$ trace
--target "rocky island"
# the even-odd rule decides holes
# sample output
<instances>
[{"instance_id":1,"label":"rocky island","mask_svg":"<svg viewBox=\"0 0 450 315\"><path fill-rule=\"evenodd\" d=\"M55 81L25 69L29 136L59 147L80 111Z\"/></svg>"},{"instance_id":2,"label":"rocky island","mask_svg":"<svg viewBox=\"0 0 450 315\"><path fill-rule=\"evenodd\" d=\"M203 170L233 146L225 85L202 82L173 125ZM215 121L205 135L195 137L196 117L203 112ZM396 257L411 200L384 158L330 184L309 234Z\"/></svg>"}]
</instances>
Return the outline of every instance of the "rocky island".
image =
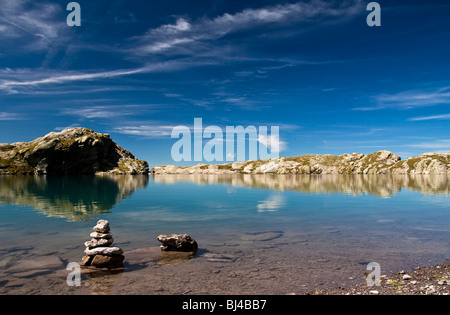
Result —
<instances>
[{"instance_id":1,"label":"rocky island","mask_svg":"<svg viewBox=\"0 0 450 315\"><path fill-rule=\"evenodd\" d=\"M108 134L97 133L90 129L77 127L58 132L53 132L29 142L20 142L9 144L0 144L0 175L33 174L37 175L54 174L149 174L148 162L136 159L133 154L116 144Z\"/></svg>"},{"instance_id":2,"label":"rocky island","mask_svg":"<svg viewBox=\"0 0 450 315\"><path fill-rule=\"evenodd\" d=\"M425 153L417 157L412 157L402 161L399 156L389 151L384 150L368 154L354 153L350 154L334 155L329 154L321 155L307 155L292 157L280 157L275 159L265 160L255 160L215 165L199 164L195 166L187 167L181 167L173 165L167 165L154 167L151 171L152 174L450 174L450 154Z\"/></svg>"}]
</instances>

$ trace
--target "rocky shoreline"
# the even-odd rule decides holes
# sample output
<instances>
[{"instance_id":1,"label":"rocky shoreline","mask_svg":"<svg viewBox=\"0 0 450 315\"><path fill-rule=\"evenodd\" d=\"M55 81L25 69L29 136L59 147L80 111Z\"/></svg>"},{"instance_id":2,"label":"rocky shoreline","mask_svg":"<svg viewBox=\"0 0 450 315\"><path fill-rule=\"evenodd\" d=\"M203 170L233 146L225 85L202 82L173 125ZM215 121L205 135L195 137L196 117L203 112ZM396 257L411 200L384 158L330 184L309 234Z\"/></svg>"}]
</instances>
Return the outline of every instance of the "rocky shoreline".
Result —
<instances>
[{"instance_id":1,"label":"rocky shoreline","mask_svg":"<svg viewBox=\"0 0 450 315\"><path fill-rule=\"evenodd\" d=\"M367 155L359 153L336 155L324 154L326 155L307 155L292 157L281 157L269 160L257 160L229 163L216 165L200 164L189 167L182 167L174 165L157 166L150 170L151 174L266 174L394 174L450 174L450 153L441 154L437 153L424 153L417 157L412 157L402 161L399 156L389 151L382 150Z\"/></svg>"},{"instance_id":2,"label":"rocky shoreline","mask_svg":"<svg viewBox=\"0 0 450 315\"><path fill-rule=\"evenodd\" d=\"M305 252L301 251L288 258L277 250L281 247L291 247L291 244L283 245L283 236L273 239L276 235L251 234L245 236L262 241L253 241L265 246L248 248L248 252L245 256L239 248L221 246L210 252L203 248L194 256L188 252L166 251L159 246L145 247L124 252L125 260L124 268L112 268L82 267L82 282L80 287L71 287L66 285L66 278L69 272L66 268L66 264L71 258L78 259L80 252L80 246L76 246L69 255L55 252L49 248L47 253L42 248L24 247L14 247L0 249L3 258L0 262L0 294L14 295L19 294L55 294L134 295L138 294L157 295L332 295L450 295L450 261L417 264L423 267L416 268L400 257L392 270L387 266L383 268L388 276L381 274L381 286L367 287L363 264L352 268L364 255L357 254L348 261L348 257L336 256L325 257L320 255L305 257ZM269 244L262 239L271 238ZM405 271L394 272L401 269L405 265ZM274 251L278 251L278 255L273 255Z\"/></svg>"},{"instance_id":3,"label":"rocky shoreline","mask_svg":"<svg viewBox=\"0 0 450 315\"><path fill-rule=\"evenodd\" d=\"M418 267L410 272L402 271L395 273L391 276L382 275L380 281L380 286L375 286L369 287L366 283L362 283L353 287L348 288L338 287L334 289L324 290L316 290L306 293L308 295L450 295L450 261L448 260L439 264L426 267Z\"/></svg>"}]
</instances>

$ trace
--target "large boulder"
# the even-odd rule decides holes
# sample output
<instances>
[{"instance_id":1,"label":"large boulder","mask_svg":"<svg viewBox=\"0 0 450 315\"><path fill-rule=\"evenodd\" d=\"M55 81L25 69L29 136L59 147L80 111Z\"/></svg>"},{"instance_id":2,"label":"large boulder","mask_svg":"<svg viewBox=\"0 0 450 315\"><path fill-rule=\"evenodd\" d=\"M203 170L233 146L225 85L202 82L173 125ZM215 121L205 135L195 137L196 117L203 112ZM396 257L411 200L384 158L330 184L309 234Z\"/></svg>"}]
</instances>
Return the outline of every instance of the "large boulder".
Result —
<instances>
[{"instance_id":1,"label":"large boulder","mask_svg":"<svg viewBox=\"0 0 450 315\"><path fill-rule=\"evenodd\" d=\"M194 252L198 250L198 243L187 234L171 234L169 235L160 235L156 238L162 243L161 250L166 251L175 251L190 252Z\"/></svg>"},{"instance_id":2,"label":"large boulder","mask_svg":"<svg viewBox=\"0 0 450 315\"><path fill-rule=\"evenodd\" d=\"M119 146L106 134L97 133L90 129L77 127L58 132L52 132L43 137L34 140L30 142L22 142L0 145L0 174L117 174L149 174L148 162L136 159L133 154Z\"/></svg>"}]
</instances>

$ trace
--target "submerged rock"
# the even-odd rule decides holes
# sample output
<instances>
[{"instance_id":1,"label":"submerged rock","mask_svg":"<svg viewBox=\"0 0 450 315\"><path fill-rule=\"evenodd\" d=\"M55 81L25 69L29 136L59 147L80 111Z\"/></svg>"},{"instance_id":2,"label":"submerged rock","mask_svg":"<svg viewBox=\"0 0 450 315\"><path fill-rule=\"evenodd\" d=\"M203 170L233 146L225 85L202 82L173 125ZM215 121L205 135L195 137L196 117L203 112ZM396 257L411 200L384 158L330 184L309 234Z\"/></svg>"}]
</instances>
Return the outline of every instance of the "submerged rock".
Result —
<instances>
[{"instance_id":1,"label":"submerged rock","mask_svg":"<svg viewBox=\"0 0 450 315\"><path fill-rule=\"evenodd\" d=\"M158 264L171 265L175 265L188 262L190 259L194 258L197 253L197 251L180 252L181 251L160 251L160 255L157 261Z\"/></svg>"},{"instance_id":2,"label":"submerged rock","mask_svg":"<svg viewBox=\"0 0 450 315\"><path fill-rule=\"evenodd\" d=\"M235 256L222 254L212 253L207 253L203 255L208 261L213 262L233 262L238 258Z\"/></svg>"},{"instance_id":3,"label":"submerged rock","mask_svg":"<svg viewBox=\"0 0 450 315\"><path fill-rule=\"evenodd\" d=\"M266 241L281 237L284 234L280 231L270 231L268 232L264 232L248 233L245 235L241 236L241 239L247 241Z\"/></svg>"},{"instance_id":4,"label":"submerged rock","mask_svg":"<svg viewBox=\"0 0 450 315\"><path fill-rule=\"evenodd\" d=\"M23 259L13 264L8 268L9 263L2 267L3 269L7 269L9 274L10 272L16 276L21 273L22 276L27 274L29 275L34 274L35 271L39 271L40 274L43 271L47 271L47 273L52 272L57 269L62 268L63 262L59 257L51 255L52 256L47 256L39 257L32 259Z\"/></svg>"}]
</instances>

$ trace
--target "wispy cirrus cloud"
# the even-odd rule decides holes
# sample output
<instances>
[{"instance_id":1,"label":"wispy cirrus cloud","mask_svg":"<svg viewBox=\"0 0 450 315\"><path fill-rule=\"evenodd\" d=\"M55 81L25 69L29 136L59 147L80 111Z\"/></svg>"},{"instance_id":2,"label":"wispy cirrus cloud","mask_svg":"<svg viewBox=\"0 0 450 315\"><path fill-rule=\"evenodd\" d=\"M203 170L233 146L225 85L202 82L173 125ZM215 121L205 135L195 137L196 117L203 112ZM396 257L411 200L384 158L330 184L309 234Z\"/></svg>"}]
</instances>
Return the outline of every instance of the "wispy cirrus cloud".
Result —
<instances>
[{"instance_id":1,"label":"wispy cirrus cloud","mask_svg":"<svg viewBox=\"0 0 450 315\"><path fill-rule=\"evenodd\" d=\"M244 30L256 29L259 27L268 25L273 26L296 23L303 21L310 21L316 19L329 19L333 18L340 19L359 14L364 7L361 1L344 2L337 6L329 1L314 0L309 2L300 2L288 4L282 4L254 9L248 9L232 14L226 13L214 18L204 18L194 21L190 21L183 17L178 18L174 24L167 24L150 30L144 35L134 37L138 47L133 47L133 53L140 55L145 55L158 53L171 54L177 54L182 53L192 55L203 55L210 50L215 54L219 52L213 43L229 34L235 33Z\"/></svg>"},{"instance_id":2,"label":"wispy cirrus cloud","mask_svg":"<svg viewBox=\"0 0 450 315\"><path fill-rule=\"evenodd\" d=\"M144 71L144 68L136 68L138 69L108 71L104 72L88 73L74 74L76 73L68 74L57 74L42 78L36 79L26 80L27 78L21 81L17 80L5 80L0 83L0 89L5 91L14 92L16 88L25 87L33 87L41 85L52 84L57 84L70 82L77 81L89 81L97 79L103 79L139 73ZM18 72L19 77L25 73L23 72Z\"/></svg>"},{"instance_id":3,"label":"wispy cirrus cloud","mask_svg":"<svg viewBox=\"0 0 450 315\"><path fill-rule=\"evenodd\" d=\"M148 113L149 107L153 107L152 103L147 105L142 104L140 105L102 105L86 107L78 108L66 108L61 111L61 115L67 115L76 116L82 119L97 119L95 118L108 119L122 117L127 116L140 115L144 112Z\"/></svg>"},{"instance_id":4,"label":"wispy cirrus cloud","mask_svg":"<svg viewBox=\"0 0 450 315\"><path fill-rule=\"evenodd\" d=\"M145 73L154 73L171 71L175 71L192 67L213 64L211 61L195 61L185 59L179 60L150 63L137 68L106 71L78 72L70 71L57 71L59 70L37 72L31 69L20 69L14 70L9 68L0 70L0 73L4 74L7 79L0 81L0 89L7 93L13 94L18 93L26 93L30 89L35 89L41 86L45 86L53 84L65 84L73 82L94 81L102 80Z\"/></svg>"},{"instance_id":5,"label":"wispy cirrus cloud","mask_svg":"<svg viewBox=\"0 0 450 315\"><path fill-rule=\"evenodd\" d=\"M63 42L67 40L67 28L65 24L65 20L60 17L64 16L63 7L57 4L48 2L25 0L2 0L0 7L0 38L3 43L14 42L15 49L24 48L28 51L36 51L48 48L51 45Z\"/></svg>"},{"instance_id":6,"label":"wispy cirrus cloud","mask_svg":"<svg viewBox=\"0 0 450 315\"><path fill-rule=\"evenodd\" d=\"M16 113L4 112L0 112L0 121L7 121L18 120L22 120L23 118L22 116Z\"/></svg>"},{"instance_id":7,"label":"wispy cirrus cloud","mask_svg":"<svg viewBox=\"0 0 450 315\"><path fill-rule=\"evenodd\" d=\"M450 152L450 139L439 139L437 140L419 143L411 144L406 145L406 146L411 147L424 149L431 150L440 150L440 152Z\"/></svg>"},{"instance_id":8,"label":"wispy cirrus cloud","mask_svg":"<svg viewBox=\"0 0 450 315\"><path fill-rule=\"evenodd\" d=\"M402 109L410 109L420 107L432 106L446 104L450 104L450 86L442 87L431 90L414 90L406 91L394 94L380 94L375 97L376 106L353 108L353 110L359 110L363 111L378 110L387 108Z\"/></svg>"},{"instance_id":9,"label":"wispy cirrus cloud","mask_svg":"<svg viewBox=\"0 0 450 315\"><path fill-rule=\"evenodd\" d=\"M10 94L33 92L42 86L46 86L58 84L65 84L73 82L89 81L106 79L129 75L141 73L147 71L157 71L159 65L154 65L154 67L146 66L140 68L105 71L86 72L86 73L70 71L54 70L46 70L36 71L32 69L9 69L11 68L0 69L0 73L4 79L0 81L0 90ZM164 68L160 64L159 68ZM169 69L171 67L167 65Z\"/></svg>"},{"instance_id":10,"label":"wispy cirrus cloud","mask_svg":"<svg viewBox=\"0 0 450 315\"><path fill-rule=\"evenodd\" d=\"M440 115L424 116L418 117L414 117L407 119L410 121L420 121L437 120L450 120L450 114L444 114Z\"/></svg>"},{"instance_id":11,"label":"wispy cirrus cloud","mask_svg":"<svg viewBox=\"0 0 450 315\"><path fill-rule=\"evenodd\" d=\"M257 34L262 26L277 26L311 20L350 17L360 13L363 8L361 0L351 1L339 4L318 0L278 5L243 10L232 14L227 13L211 18L206 17L192 20L187 17L178 17L173 24L166 24L149 30L144 34L131 37L130 45L126 48L109 47L109 49L102 48L102 51L113 50L119 58L137 61L136 68L109 69L90 69L83 71L37 69L0 69L0 91L9 94L24 94L51 93L49 86L62 85L66 86L72 83L87 81L93 82L138 74L180 70L207 65L222 65L227 60L248 60L249 56L241 51L238 42L219 41L230 34L245 30L254 30ZM44 2L31 2L31 0L5 0L0 7L0 39L20 38L20 43L26 43L39 49L47 47L51 43L70 40L64 18L66 13L60 5ZM264 72L298 64L294 61L282 62L278 61L260 71ZM153 54L164 54L164 58L151 59L145 57ZM247 102L238 104L251 108ZM201 101L198 106L208 106Z\"/></svg>"},{"instance_id":12,"label":"wispy cirrus cloud","mask_svg":"<svg viewBox=\"0 0 450 315\"><path fill-rule=\"evenodd\" d=\"M250 98L246 95L238 95L231 93L219 92L221 93L213 93L210 95L205 95L200 99L190 98L178 93L165 93L164 96L188 103L198 107L202 107L206 109L210 109L219 104L222 106L223 103L227 107L239 108L247 110L260 110L268 107L261 101L257 101L254 99Z\"/></svg>"},{"instance_id":13,"label":"wispy cirrus cloud","mask_svg":"<svg viewBox=\"0 0 450 315\"><path fill-rule=\"evenodd\" d=\"M166 138L164 139L170 138L172 131L177 125L171 125L149 124L143 125L135 125L119 126L114 128L113 131L122 134L137 136L147 138L157 139Z\"/></svg>"}]
</instances>

